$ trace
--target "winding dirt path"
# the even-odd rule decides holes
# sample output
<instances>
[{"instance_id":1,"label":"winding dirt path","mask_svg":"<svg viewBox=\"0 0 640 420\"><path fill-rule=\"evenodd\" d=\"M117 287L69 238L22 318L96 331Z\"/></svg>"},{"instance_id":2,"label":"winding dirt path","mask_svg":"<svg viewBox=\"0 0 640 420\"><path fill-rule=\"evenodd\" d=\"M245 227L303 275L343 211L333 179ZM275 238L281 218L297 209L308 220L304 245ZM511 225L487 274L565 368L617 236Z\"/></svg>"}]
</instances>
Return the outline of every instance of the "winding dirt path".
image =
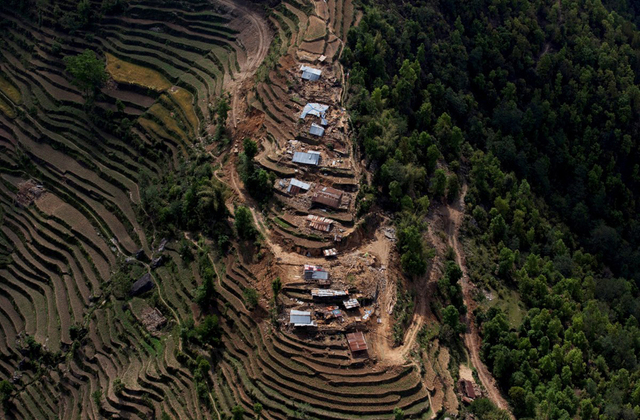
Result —
<instances>
[{"instance_id":1,"label":"winding dirt path","mask_svg":"<svg viewBox=\"0 0 640 420\"><path fill-rule=\"evenodd\" d=\"M396 291L390 281L381 297L381 317L382 323L378 329L378 333L374 336L375 346L382 362L392 365L401 365L408 362L408 357L416 342L419 333L426 324L435 320L429 305L429 299L433 294L439 277L438 262L435 258L430 265L428 273L413 281L416 292L416 296L413 317L405 332L402 346L394 346L391 316L388 311L395 303ZM435 242L435 236L431 222L426 233L430 242ZM385 238L382 232L378 232L375 237L382 242ZM389 267L389 261L382 262Z\"/></svg>"},{"instance_id":2,"label":"winding dirt path","mask_svg":"<svg viewBox=\"0 0 640 420\"><path fill-rule=\"evenodd\" d=\"M476 306L472 296L472 290L473 286L469 279L464 251L458 239L460 230L464 217L464 201L467 191L467 186L465 182L462 189L459 199L453 205L447 206L448 218L445 224L449 243L455 253L456 262L461 268L463 275L461 280L464 302L468 309L467 320L467 331L464 336L465 344L469 352L471 361L477 372L480 380L488 395L488 398L498 407L507 411L512 419L516 420L511 412L508 404L500 392L493 377L486 366L481 360L479 350L481 346L481 342L473 313Z\"/></svg>"}]
</instances>

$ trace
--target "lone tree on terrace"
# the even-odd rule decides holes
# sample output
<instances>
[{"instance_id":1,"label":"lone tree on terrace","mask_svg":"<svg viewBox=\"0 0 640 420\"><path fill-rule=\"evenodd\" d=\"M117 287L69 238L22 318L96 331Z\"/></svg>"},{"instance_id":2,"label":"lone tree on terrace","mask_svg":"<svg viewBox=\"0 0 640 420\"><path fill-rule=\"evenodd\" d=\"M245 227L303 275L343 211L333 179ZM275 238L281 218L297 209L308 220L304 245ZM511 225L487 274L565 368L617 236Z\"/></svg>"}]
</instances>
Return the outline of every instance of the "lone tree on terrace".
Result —
<instances>
[{"instance_id":1,"label":"lone tree on terrace","mask_svg":"<svg viewBox=\"0 0 640 420\"><path fill-rule=\"evenodd\" d=\"M66 71L72 75L72 83L83 91L84 95L88 96L93 92L100 87L107 81L108 77L105 67L105 63L97 57L95 52L88 49L78 55L65 57L64 60L66 67Z\"/></svg>"},{"instance_id":2,"label":"lone tree on terrace","mask_svg":"<svg viewBox=\"0 0 640 420\"><path fill-rule=\"evenodd\" d=\"M253 224L251 211L247 207L241 206L236 209L235 214L235 227L239 237L244 240L253 239L256 234L256 230Z\"/></svg>"}]
</instances>

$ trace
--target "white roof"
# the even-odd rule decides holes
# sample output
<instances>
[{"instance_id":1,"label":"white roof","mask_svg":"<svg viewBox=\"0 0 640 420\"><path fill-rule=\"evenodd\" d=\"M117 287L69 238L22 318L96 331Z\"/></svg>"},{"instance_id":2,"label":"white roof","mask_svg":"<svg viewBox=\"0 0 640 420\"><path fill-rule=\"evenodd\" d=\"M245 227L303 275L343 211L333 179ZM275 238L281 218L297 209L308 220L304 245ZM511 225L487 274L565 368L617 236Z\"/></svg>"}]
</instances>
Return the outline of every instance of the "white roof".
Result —
<instances>
[{"instance_id":1,"label":"white roof","mask_svg":"<svg viewBox=\"0 0 640 420\"><path fill-rule=\"evenodd\" d=\"M312 289L311 293L313 297L329 297L348 296L348 293L349 294L347 290L342 290L320 289Z\"/></svg>"},{"instance_id":2,"label":"white roof","mask_svg":"<svg viewBox=\"0 0 640 420\"><path fill-rule=\"evenodd\" d=\"M310 316L311 314L311 312L309 311L291 310L291 315L294 316Z\"/></svg>"},{"instance_id":3,"label":"white roof","mask_svg":"<svg viewBox=\"0 0 640 420\"><path fill-rule=\"evenodd\" d=\"M293 324L295 326L314 326L315 322L311 320L311 313L307 311L291 310L290 317L290 324Z\"/></svg>"},{"instance_id":4,"label":"white roof","mask_svg":"<svg viewBox=\"0 0 640 420\"><path fill-rule=\"evenodd\" d=\"M346 309L351 309L356 308L360 306L358 300L356 299L348 299L350 300L343 301L343 303Z\"/></svg>"},{"instance_id":5,"label":"white roof","mask_svg":"<svg viewBox=\"0 0 640 420\"><path fill-rule=\"evenodd\" d=\"M338 252L335 248L330 248L332 249L327 249L323 250L323 253L325 257L330 257L335 256L339 253Z\"/></svg>"}]
</instances>

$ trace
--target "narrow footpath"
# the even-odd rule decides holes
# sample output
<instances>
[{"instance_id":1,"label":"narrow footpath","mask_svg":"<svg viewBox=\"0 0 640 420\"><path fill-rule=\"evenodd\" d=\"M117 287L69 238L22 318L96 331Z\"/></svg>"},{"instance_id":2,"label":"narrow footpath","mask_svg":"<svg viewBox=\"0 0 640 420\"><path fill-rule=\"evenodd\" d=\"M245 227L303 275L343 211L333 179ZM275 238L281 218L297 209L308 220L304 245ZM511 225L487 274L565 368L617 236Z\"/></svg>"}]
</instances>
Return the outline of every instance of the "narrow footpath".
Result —
<instances>
[{"instance_id":1,"label":"narrow footpath","mask_svg":"<svg viewBox=\"0 0 640 420\"><path fill-rule=\"evenodd\" d=\"M460 228L464 219L464 201L467 191L466 182L463 186L459 199L453 204L447 207L448 217L447 223L445 224L449 243L455 253L456 262L461 268L463 275L461 281L464 303L468 309L468 314L467 331L464 336L465 346L467 347L472 364L476 370L481 383L488 395L488 398L498 407L507 411L512 419L515 420L513 415L507 402L502 395L496 384L495 380L484 363L481 360L479 351L481 346L481 342L473 313L476 306L472 296L472 285L469 279L464 250L459 241Z\"/></svg>"}]
</instances>

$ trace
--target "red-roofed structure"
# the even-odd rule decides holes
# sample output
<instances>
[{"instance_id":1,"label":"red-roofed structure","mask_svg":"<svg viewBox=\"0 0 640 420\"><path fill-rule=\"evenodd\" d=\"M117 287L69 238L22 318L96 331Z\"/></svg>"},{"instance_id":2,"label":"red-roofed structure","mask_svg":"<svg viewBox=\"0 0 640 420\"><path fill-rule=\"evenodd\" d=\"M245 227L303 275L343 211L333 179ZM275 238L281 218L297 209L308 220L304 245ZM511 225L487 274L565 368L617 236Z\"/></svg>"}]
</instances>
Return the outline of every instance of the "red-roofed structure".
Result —
<instances>
[{"instance_id":1,"label":"red-roofed structure","mask_svg":"<svg viewBox=\"0 0 640 420\"><path fill-rule=\"evenodd\" d=\"M364 334L361 332L356 332L354 333L348 333L346 337L351 351L353 353L364 351L368 350L367 344L365 340Z\"/></svg>"}]
</instances>

